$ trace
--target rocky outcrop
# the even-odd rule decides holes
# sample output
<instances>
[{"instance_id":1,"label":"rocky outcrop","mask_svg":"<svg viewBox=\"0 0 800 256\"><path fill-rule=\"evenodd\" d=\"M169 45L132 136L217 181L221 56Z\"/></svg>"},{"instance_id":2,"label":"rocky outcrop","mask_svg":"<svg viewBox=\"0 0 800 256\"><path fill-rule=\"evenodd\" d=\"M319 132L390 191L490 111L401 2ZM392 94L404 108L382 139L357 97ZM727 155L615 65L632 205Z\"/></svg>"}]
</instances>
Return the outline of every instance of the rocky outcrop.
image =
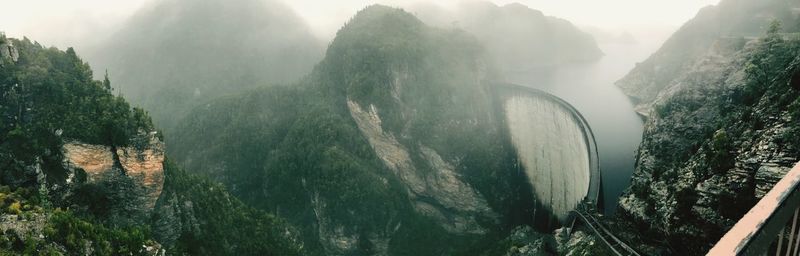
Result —
<instances>
[{"instance_id":1,"label":"rocky outcrop","mask_svg":"<svg viewBox=\"0 0 800 256\"><path fill-rule=\"evenodd\" d=\"M508 237L501 242L504 246L495 252L494 255L515 256L534 256L557 255L556 241L553 235L540 233L528 226L521 226L513 229ZM494 253L486 253L491 255Z\"/></svg>"},{"instance_id":2,"label":"rocky outcrop","mask_svg":"<svg viewBox=\"0 0 800 256\"><path fill-rule=\"evenodd\" d=\"M66 143L63 147L64 161L64 167L69 171L66 183L75 182L76 172L84 172L88 183L102 182L108 175L118 173L131 178L145 191L145 198L141 198L145 203L144 207L151 210L154 206L160 195L163 188L164 178L164 145L154 134L140 135L146 136L150 142L142 147L133 146L121 147L113 147L102 145L96 145L73 142Z\"/></svg>"},{"instance_id":3,"label":"rocky outcrop","mask_svg":"<svg viewBox=\"0 0 800 256\"><path fill-rule=\"evenodd\" d=\"M464 182L456 172L453 165L443 160L435 150L420 144L416 150L420 153L419 157L425 160L434 169L426 173L417 169L406 147L396 140L394 134L381 130L381 119L375 106L371 104L368 111L363 110L356 102L348 100L347 104L351 114L361 132L367 139L379 158L403 181L417 211L427 216L432 217L447 230L454 233L464 233L483 234L487 231L478 223L475 217L496 218L496 214L492 212L484 198L468 184Z\"/></svg>"},{"instance_id":4,"label":"rocky outcrop","mask_svg":"<svg viewBox=\"0 0 800 256\"><path fill-rule=\"evenodd\" d=\"M166 245L174 245L183 232L192 233L196 234L201 233L200 224L196 216L193 202L188 200L180 200L178 193L168 193L161 198L162 202L156 210L157 216L154 221L153 226L157 240Z\"/></svg>"},{"instance_id":5,"label":"rocky outcrop","mask_svg":"<svg viewBox=\"0 0 800 256\"><path fill-rule=\"evenodd\" d=\"M14 47L13 42L9 41L0 40L0 58L5 58L9 59L14 62L16 62L17 61L19 57L19 53L16 47ZM1 39L5 39L4 35Z\"/></svg>"},{"instance_id":6,"label":"rocky outcrop","mask_svg":"<svg viewBox=\"0 0 800 256\"><path fill-rule=\"evenodd\" d=\"M567 227L557 229L551 234L538 232L534 229L528 226L520 226L513 229L508 237L500 241L492 248L480 255L528 256L565 255L573 256L608 255L612 255L612 252L607 250L605 244L596 237L582 229L576 230L572 230Z\"/></svg>"}]
</instances>

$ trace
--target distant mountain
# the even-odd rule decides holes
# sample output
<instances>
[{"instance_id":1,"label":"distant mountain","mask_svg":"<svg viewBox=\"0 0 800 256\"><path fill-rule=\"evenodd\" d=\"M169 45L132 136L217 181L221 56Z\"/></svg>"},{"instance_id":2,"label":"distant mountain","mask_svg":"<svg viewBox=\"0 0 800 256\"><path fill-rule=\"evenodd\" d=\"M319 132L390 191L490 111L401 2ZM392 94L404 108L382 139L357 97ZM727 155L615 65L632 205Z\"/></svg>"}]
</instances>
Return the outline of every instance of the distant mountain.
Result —
<instances>
[{"instance_id":1,"label":"distant mountain","mask_svg":"<svg viewBox=\"0 0 800 256\"><path fill-rule=\"evenodd\" d=\"M583 32L568 21L556 17L546 16L540 11L532 9L524 5L516 3L499 6L491 2L471 1L464 1L453 8L444 8L431 4L419 4L412 7L413 12L417 14L424 22L431 25L448 28L460 28L475 35L486 47L489 54L501 69L511 71L524 70L541 66L555 65L564 63L590 61L600 58L603 54L590 34Z\"/></svg>"},{"instance_id":2,"label":"distant mountain","mask_svg":"<svg viewBox=\"0 0 800 256\"><path fill-rule=\"evenodd\" d=\"M633 100L639 113L645 115L652 109L651 105L661 92L667 91L678 84L678 79L687 73L692 71L694 63L702 58L718 44L742 43L764 34L771 20L780 21L783 25L783 32L800 32L800 20L797 13L800 6L797 2L781 0L750 1L746 0L726 0L715 6L709 6L704 8L691 20L686 23L665 42L661 48L646 60L640 63L628 74L617 82L618 86Z\"/></svg>"},{"instance_id":3,"label":"distant mountain","mask_svg":"<svg viewBox=\"0 0 800 256\"><path fill-rule=\"evenodd\" d=\"M107 41L94 51L87 54L100 75L106 68L110 76L115 77L115 88L136 104L144 107L153 116L155 123L168 132L175 122L192 107L219 95L232 94L248 88L293 82L309 72L315 63L320 60L323 52L323 44L311 34L310 29L291 9L276 1L245 0L224 1L218 0L168 0L156 1L140 10L129 20Z\"/></svg>"},{"instance_id":4,"label":"distant mountain","mask_svg":"<svg viewBox=\"0 0 800 256\"><path fill-rule=\"evenodd\" d=\"M631 45L639 43L636 37L628 31L614 32L613 31L597 27L588 26L582 28L584 31L592 35L598 43L617 44L627 44Z\"/></svg>"}]
</instances>

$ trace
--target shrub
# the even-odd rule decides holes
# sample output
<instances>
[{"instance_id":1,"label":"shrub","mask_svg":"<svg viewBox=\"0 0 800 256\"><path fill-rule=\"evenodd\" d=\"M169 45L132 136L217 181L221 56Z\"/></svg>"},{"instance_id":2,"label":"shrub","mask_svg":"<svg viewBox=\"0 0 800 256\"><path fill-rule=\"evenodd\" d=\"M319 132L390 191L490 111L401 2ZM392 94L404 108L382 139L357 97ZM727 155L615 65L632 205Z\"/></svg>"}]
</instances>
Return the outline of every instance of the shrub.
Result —
<instances>
[{"instance_id":1,"label":"shrub","mask_svg":"<svg viewBox=\"0 0 800 256\"><path fill-rule=\"evenodd\" d=\"M17 215L21 213L21 206L20 202L16 201L18 202L14 202L8 206L7 211L9 214L13 214Z\"/></svg>"}]
</instances>

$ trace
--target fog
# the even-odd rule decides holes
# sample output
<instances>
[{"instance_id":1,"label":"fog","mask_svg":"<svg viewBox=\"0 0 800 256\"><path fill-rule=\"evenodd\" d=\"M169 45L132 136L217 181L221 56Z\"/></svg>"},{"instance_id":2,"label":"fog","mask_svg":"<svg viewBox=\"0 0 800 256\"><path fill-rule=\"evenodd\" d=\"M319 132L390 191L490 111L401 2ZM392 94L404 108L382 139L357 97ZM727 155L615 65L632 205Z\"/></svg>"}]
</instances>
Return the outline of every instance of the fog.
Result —
<instances>
[{"instance_id":1,"label":"fog","mask_svg":"<svg viewBox=\"0 0 800 256\"><path fill-rule=\"evenodd\" d=\"M30 0L26 1L2 0L0 12L0 30L12 37L29 36L45 44L61 47L86 45L92 39L102 38L109 31L114 29L144 5L157 0L137 0L115 1L89 0L60 1L54 0ZM695 15L698 10L704 6L717 3L719 0L653 0L649 1L627 0L586 1L580 0L550 1L546 0L492 0L499 5L518 2L543 12L548 15L566 19L582 27L589 26L615 32L629 31L642 32L658 30L670 32ZM423 1L415 0L394 0L374 1L352 0L334 1L295 0L284 2L311 25L316 34L323 39L330 39L346 20L350 18L356 11L371 3L381 3L400 6L410 6L423 2L447 7L462 1L456 0Z\"/></svg>"}]
</instances>

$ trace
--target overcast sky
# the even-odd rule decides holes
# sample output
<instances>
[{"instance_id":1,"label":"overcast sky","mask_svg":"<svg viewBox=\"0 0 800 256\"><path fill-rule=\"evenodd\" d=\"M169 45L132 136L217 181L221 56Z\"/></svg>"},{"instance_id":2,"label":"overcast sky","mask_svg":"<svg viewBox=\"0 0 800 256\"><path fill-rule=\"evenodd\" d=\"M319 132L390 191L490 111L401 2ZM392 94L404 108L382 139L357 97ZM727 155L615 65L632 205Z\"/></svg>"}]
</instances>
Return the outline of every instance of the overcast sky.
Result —
<instances>
[{"instance_id":1,"label":"overcast sky","mask_svg":"<svg viewBox=\"0 0 800 256\"><path fill-rule=\"evenodd\" d=\"M0 0L0 31L5 31L7 35L15 37L28 36L46 44L62 47L80 40L97 31L103 31L114 27L146 3L157 0ZM543 11L546 15L555 16L566 19L580 26L589 26L617 30L639 29L649 27L662 28L676 28L692 17L704 6L715 4L720 0L516 0L490 0L500 5L515 2L520 2L532 8ZM285 2L304 18L319 36L328 38L350 17L358 10L372 3L381 3L400 6L409 5L420 0L285 0ZM431 2L446 6L460 0L440 0Z\"/></svg>"}]
</instances>

